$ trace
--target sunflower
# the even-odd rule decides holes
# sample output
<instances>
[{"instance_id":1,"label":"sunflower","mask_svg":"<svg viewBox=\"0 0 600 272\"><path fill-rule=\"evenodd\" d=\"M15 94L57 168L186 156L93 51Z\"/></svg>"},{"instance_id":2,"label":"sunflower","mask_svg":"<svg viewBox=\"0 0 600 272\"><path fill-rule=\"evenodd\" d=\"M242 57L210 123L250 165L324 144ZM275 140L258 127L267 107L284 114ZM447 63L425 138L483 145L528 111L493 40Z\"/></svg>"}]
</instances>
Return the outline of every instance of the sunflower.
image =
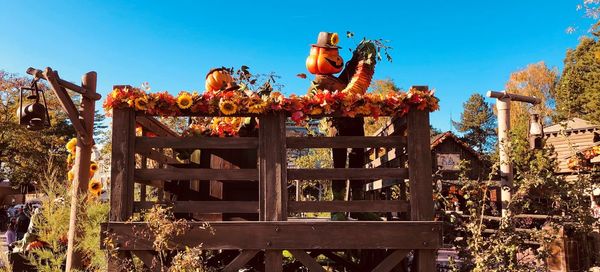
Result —
<instances>
[{"instance_id":1,"label":"sunflower","mask_svg":"<svg viewBox=\"0 0 600 272\"><path fill-rule=\"evenodd\" d=\"M68 181L73 181L74 179L74 171L71 169L67 174Z\"/></svg>"},{"instance_id":2,"label":"sunflower","mask_svg":"<svg viewBox=\"0 0 600 272\"><path fill-rule=\"evenodd\" d=\"M72 138L66 145L66 148L69 153L74 154L76 149L77 140L76 138Z\"/></svg>"},{"instance_id":3,"label":"sunflower","mask_svg":"<svg viewBox=\"0 0 600 272\"><path fill-rule=\"evenodd\" d=\"M144 95L144 96L136 98L134 101L135 109L138 110L143 111L141 110L146 110L147 108L148 101L148 97Z\"/></svg>"},{"instance_id":4,"label":"sunflower","mask_svg":"<svg viewBox=\"0 0 600 272\"><path fill-rule=\"evenodd\" d=\"M103 187L101 182L100 182L95 179L91 179L89 183L88 188L89 193L93 196L100 196L102 192Z\"/></svg>"},{"instance_id":5,"label":"sunflower","mask_svg":"<svg viewBox=\"0 0 600 272\"><path fill-rule=\"evenodd\" d=\"M90 171L92 172L96 172L98 170L98 166L96 162L91 162L90 167Z\"/></svg>"},{"instance_id":6,"label":"sunflower","mask_svg":"<svg viewBox=\"0 0 600 272\"><path fill-rule=\"evenodd\" d=\"M227 100L221 99L219 103L219 107L222 113L226 115L229 115L237 113L238 107L232 100Z\"/></svg>"},{"instance_id":7,"label":"sunflower","mask_svg":"<svg viewBox=\"0 0 600 272\"><path fill-rule=\"evenodd\" d=\"M339 42L339 37L337 33L333 33L330 38L330 42L332 46L333 45L336 46Z\"/></svg>"},{"instance_id":8,"label":"sunflower","mask_svg":"<svg viewBox=\"0 0 600 272\"><path fill-rule=\"evenodd\" d=\"M249 105L248 109L248 113L260 114L264 112L267 106L267 102L261 99L262 100L257 101L257 103L252 103L254 104Z\"/></svg>"},{"instance_id":9,"label":"sunflower","mask_svg":"<svg viewBox=\"0 0 600 272\"><path fill-rule=\"evenodd\" d=\"M192 106L192 102L193 102L192 96L188 93L187 92L183 92L178 96L177 100L177 104L180 109L186 109Z\"/></svg>"}]
</instances>

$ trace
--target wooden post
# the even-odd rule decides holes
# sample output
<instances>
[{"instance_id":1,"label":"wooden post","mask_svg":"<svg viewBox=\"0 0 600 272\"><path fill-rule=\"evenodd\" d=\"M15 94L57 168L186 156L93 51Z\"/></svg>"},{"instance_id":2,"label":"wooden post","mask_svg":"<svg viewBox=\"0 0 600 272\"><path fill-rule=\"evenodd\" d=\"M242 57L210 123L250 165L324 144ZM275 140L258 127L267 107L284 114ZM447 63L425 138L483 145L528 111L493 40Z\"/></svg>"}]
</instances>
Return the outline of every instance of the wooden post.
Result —
<instances>
[{"instance_id":1,"label":"wooden post","mask_svg":"<svg viewBox=\"0 0 600 272\"><path fill-rule=\"evenodd\" d=\"M285 123L285 115L281 113L275 114L267 115L260 118L259 143L258 162L259 160L259 184L260 220L265 221L287 221L287 169ZM283 266L282 261L282 254L281 250L268 250L269 244L265 244L265 271L269 272L274 271L282 271Z\"/></svg>"},{"instance_id":2,"label":"wooden post","mask_svg":"<svg viewBox=\"0 0 600 272\"><path fill-rule=\"evenodd\" d=\"M430 139L429 112L412 109L408 114L407 127L407 139L410 191L411 221L432 221L434 217L432 175ZM416 250L415 261L416 267L415 271L435 271L435 258L436 254L435 250L426 249ZM421 90L427 90L427 87L414 87Z\"/></svg>"},{"instance_id":3,"label":"wooden post","mask_svg":"<svg viewBox=\"0 0 600 272\"><path fill-rule=\"evenodd\" d=\"M123 222L129 219L133 213L134 181L135 155L134 149L135 135L135 112L131 109L113 109L113 118L111 168L111 193L110 204L111 208L109 217L111 221ZM118 261L108 260L108 271L118 271L123 270ZM117 257L121 258L125 258L126 254L121 252ZM123 86L115 86L116 89Z\"/></svg>"},{"instance_id":4,"label":"wooden post","mask_svg":"<svg viewBox=\"0 0 600 272\"><path fill-rule=\"evenodd\" d=\"M501 192L500 196L502 217L506 216L508 213L508 205L511 199L511 193L513 181L513 176L512 165L509 154L510 148L509 131L510 133L510 105L511 101L515 101L529 103L535 105L541 103L541 99L534 97L526 96L504 92L500 92L488 91L487 96L491 98L496 98L496 104L498 115L498 138L499 148L500 170L500 179Z\"/></svg>"},{"instance_id":5,"label":"wooden post","mask_svg":"<svg viewBox=\"0 0 600 272\"><path fill-rule=\"evenodd\" d=\"M73 171L75 172L72 188L67 251L66 265L65 270L69 271L72 269L82 269L82 254L75 251L75 241L78 241L83 231L77 227L78 220L85 220L85 212L79 204L85 203L87 196L89 177L92 149L94 143L92 138L93 132L95 108L95 100L88 96L82 96L81 108L79 112L85 132L85 139L81 134L77 142L75 162ZM97 76L96 72L88 72L82 78L82 88L89 94L96 94Z\"/></svg>"}]
</instances>

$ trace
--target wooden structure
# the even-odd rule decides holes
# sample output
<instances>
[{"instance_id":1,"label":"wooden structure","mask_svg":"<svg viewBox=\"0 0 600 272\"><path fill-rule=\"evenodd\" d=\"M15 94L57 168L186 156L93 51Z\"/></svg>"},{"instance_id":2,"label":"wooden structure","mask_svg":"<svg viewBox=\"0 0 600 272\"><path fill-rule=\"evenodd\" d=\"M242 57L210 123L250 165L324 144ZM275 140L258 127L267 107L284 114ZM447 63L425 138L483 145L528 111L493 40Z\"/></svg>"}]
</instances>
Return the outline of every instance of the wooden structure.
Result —
<instances>
[{"instance_id":1,"label":"wooden structure","mask_svg":"<svg viewBox=\"0 0 600 272\"><path fill-rule=\"evenodd\" d=\"M565 122L554 124L544 128L544 136L546 140L546 146L554 148L557 155L558 169L557 173L567 174L571 174L574 170L568 169L567 162L569 158L576 155L576 153L597 145L600 145L600 126L579 118L574 118Z\"/></svg>"},{"instance_id":2,"label":"wooden structure","mask_svg":"<svg viewBox=\"0 0 600 272\"><path fill-rule=\"evenodd\" d=\"M135 201L134 188L136 183L164 188L177 183L172 201L159 201L173 206L174 212L200 214L243 214L256 216L222 216L220 220L208 222L215 231L214 236L198 227L202 222L191 223L191 229L173 241L178 248L201 245L205 249L235 251L234 258L227 261L223 271L235 271L249 263L258 271L282 271L282 250L289 250L296 260L311 271L325 271L315 258L321 254L352 271L391 271L412 251L414 255L414 271L435 271L435 252L442 244L441 222L433 222L432 178L429 133L429 112L413 109L404 118L400 129L406 132L396 136L372 137L285 137L286 116L282 113L272 113L257 116L260 126L257 137L237 137L223 138L201 137L180 138L173 135L151 116L138 115L133 109L113 109L111 194L110 222L103 224L103 235L111 235L121 258L127 258L130 253L139 256L150 267L149 257L153 256L152 237L137 236L135 232L147 228L145 222L126 223L137 210L155 205L140 195L140 201ZM374 200L313 202L288 200L288 180L335 179L379 179L398 178L410 180L410 204L405 200ZM408 167L344 169L287 169L286 150L292 148L347 148L387 147L407 148ZM288 214L295 212L408 212L411 220L389 222L288 220ZM232 184L249 184L245 192L254 196L244 199L219 199L209 194L221 182ZM341 250L360 250L383 251L382 257L375 262L363 262L355 263L336 254ZM255 153L256 162L250 158L244 166L223 170L215 160L215 156L227 161L232 151L238 157ZM200 163L176 161L171 156L180 149L201 150ZM158 137L136 137L136 123ZM148 160L156 161L157 168L148 168ZM144 163L136 169L136 156ZM184 195L198 196L180 198Z\"/></svg>"}]
</instances>

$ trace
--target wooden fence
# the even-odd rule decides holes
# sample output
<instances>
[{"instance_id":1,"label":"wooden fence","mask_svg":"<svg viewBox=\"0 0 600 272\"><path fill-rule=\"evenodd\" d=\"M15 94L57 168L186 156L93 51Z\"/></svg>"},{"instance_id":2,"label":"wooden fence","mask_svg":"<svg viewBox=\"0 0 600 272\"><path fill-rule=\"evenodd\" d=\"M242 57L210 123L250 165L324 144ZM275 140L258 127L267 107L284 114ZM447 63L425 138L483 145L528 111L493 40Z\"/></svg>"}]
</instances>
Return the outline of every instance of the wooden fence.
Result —
<instances>
[{"instance_id":1,"label":"wooden fence","mask_svg":"<svg viewBox=\"0 0 600 272\"><path fill-rule=\"evenodd\" d=\"M286 137L285 125L286 117L283 113L273 113L257 116L260 126L257 137L180 137L151 116L136 115L133 109L113 109L113 118L110 222L103 224L103 237L110 235L121 258L128 258L132 252L151 266L148 260L154 255L152 243L154 237L142 237L136 233L148 227L146 222L127 222L136 212L161 203L171 205L175 213L232 213L257 214L258 221L209 221L215 232L211 234L201 228L202 222L190 223L189 231L174 238L173 243L177 248L191 247L199 245L208 250L238 250L239 254L225 265L224 271L236 271L258 255L264 256L264 267L256 268L265 271L282 271L282 250L289 250L296 259L311 271L325 271L314 258L321 253L333 261L355 270L390 271L399 264L408 253L413 251L416 271L435 271L435 250L442 245L441 223L433 221L433 211L429 119L429 112L413 110L406 115L406 134L399 136L368 137L350 136L326 137ZM301 201L288 201L288 180L320 180L327 179L376 180L389 178L410 180L410 204L407 200ZM408 168L287 169L286 151L290 148L341 148L396 147L407 146ZM189 180L215 180L242 184L249 183L258 185L258 200L166 200L161 196L155 201L149 201L146 196L146 186L153 186L162 190L171 183L193 193L201 193L199 188L191 189L190 183L175 183ZM204 165L175 159L174 154L181 149L217 152L221 150L253 150L257 153L256 167L233 169L212 169ZM411 221L368 222L364 221L342 221L288 220L288 214L298 212L409 212ZM334 252L347 249L371 249L386 250L382 259L366 268L343 258ZM136 124L142 126L143 130L153 132L156 137L136 136ZM136 182L143 185L138 197L134 196ZM148 161L154 161L151 168Z\"/></svg>"}]
</instances>

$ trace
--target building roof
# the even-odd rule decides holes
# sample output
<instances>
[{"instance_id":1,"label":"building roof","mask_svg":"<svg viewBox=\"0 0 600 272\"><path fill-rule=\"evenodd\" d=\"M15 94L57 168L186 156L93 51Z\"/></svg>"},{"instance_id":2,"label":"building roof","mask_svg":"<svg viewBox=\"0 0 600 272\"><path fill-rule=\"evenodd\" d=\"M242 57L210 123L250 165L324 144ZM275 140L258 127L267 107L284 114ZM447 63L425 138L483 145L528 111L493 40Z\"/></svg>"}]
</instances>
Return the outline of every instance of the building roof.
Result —
<instances>
[{"instance_id":1,"label":"building roof","mask_svg":"<svg viewBox=\"0 0 600 272\"><path fill-rule=\"evenodd\" d=\"M456 142L460 145L466 150L474 155L480 159L482 159L480 154L476 151L470 146L468 144L461 140L455 135L450 131L448 131L443 133L435 135L432 135L430 139L430 144L431 150L435 149L436 147L445 141L449 139L450 139Z\"/></svg>"},{"instance_id":2,"label":"building roof","mask_svg":"<svg viewBox=\"0 0 600 272\"><path fill-rule=\"evenodd\" d=\"M594 129L600 129L600 126L594 124L586 120L579 118L574 118L563 122L561 122L544 128L544 133L547 134L553 133L557 133L563 130L566 132Z\"/></svg>"}]
</instances>

